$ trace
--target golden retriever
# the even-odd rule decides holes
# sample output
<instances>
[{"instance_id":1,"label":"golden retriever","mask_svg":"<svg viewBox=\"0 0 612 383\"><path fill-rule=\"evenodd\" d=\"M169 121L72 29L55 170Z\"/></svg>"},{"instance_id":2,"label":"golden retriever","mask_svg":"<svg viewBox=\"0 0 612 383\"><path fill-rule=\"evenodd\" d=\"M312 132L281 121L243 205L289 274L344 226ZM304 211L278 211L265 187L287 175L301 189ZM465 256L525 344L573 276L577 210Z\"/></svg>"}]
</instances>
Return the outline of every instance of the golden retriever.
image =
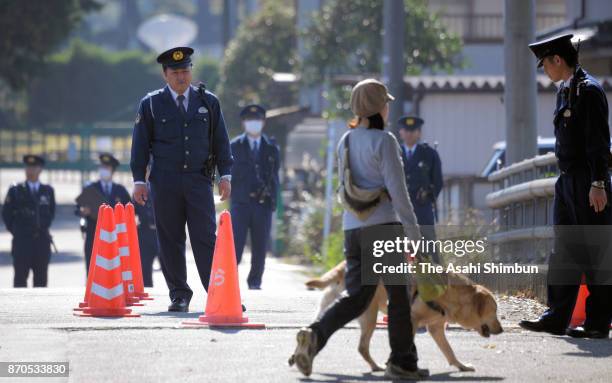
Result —
<instances>
[{"instance_id":1,"label":"golden retriever","mask_svg":"<svg viewBox=\"0 0 612 383\"><path fill-rule=\"evenodd\" d=\"M462 371L472 371L476 370L471 365L460 362L455 355L446 337L445 332L447 323L456 323L467 329L472 329L478 332L482 337L488 337L492 334L500 334L503 330L500 322L497 317L497 305L492 293L483 286L475 284L465 277L457 274L450 273L443 275L448 287L442 296L429 303L422 302L414 285L411 289L411 294L413 298L411 306L411 319L414 333L419 328L425 327L450 364ZM361 330L358 351L369 365L373 371L383 371L372 358L369 351L370 340L376 327L378 310L386 314L387 306L387 294L383 285L379 283L372 301L366 310L358 319ZM338 298L345 289L345 260L320 277L306 282L307 288L325 289L316 317L320 318L328 307Z\"/></svg>"}]
</instances>

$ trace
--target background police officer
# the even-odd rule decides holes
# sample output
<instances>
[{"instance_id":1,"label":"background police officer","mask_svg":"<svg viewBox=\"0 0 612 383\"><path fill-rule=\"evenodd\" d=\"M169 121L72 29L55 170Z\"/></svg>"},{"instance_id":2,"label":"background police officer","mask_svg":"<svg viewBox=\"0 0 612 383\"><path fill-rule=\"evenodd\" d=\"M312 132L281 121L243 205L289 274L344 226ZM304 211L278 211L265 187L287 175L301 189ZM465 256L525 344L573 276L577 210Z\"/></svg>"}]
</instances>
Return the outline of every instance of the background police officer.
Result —
<instances>
[{"instance_id":1,"label":"background police officer","mask_svg":"<svg viewBox=\"0 0 612 383\"><path fill-rule=\"evenodd\" d=\"M612 281L601 278L605 272L610 273L610 239L609 226L612 222L612 213L610 205L610 177L608 171L610 155L610 136L608 122L608 103L603 89L597 81L578 65L578 53L571 41L572 35L568 34L529 45L539 61L538 67L543 67L545 72L553 82L562 81L557 97L554 120L556 142L555 153L561 173L555 185L554 211L553 215L555 238L554 248L549 259L548 286L548 309L538 321L520 321L521 327L534 331L543 331L559 335L565 333L573 337L608 338L612 312ZM586 320L583 327L567 329L572 315L583 272L586 277L589 295L586 301Z\"/></svg>"},{"instance_id":2,"label":"background police officer","mask_svg":"<svg viewBox=\"0 0 612 383\"><path fill-rule=\"evenodd\" d=\"M112 178L116 169L121 164L114 156L109 153L101 153L99 156L100 163L98 168L99 180L85 186L84 191L88 188L93 189L102 195L104 202L113 207L117 203L127 204L131 200L128 192L123 185L113 182ZM82 217L81 222L81 229L85 234L85 242L84 246L86 271L88 274L89 268L89 264L94 240L96 227L96 220L94 212L97 212L99 206L77 206L75 213Z\"/></svg>"},{"instance_id":3,"label":"background police officer","mask_svg":"<svg viewBox=\"0 0 612 383\"><path fill-rule=\"evenodd\" d=\"M45 163L42 157L30 154L23 157L25 165L26 181L22 183L11 186L7 194L2 211L2 217L9 232L13 235L12 252L14 271L14 287L27 287L27 281L30 268L33 273L33 287L47 287L48 266L51 254L51 238L49 230L55 214L55 206L54 189L49 185L42 184L39 180L39 176Z\"/></svg>"},{"instance_id":4,"label":"background police officer","mask_svg":"<svg viewBox=\"0 0 612 383\"><path fill-rule=\"evenodd\" d=\"M436 203L437 198L443 186L441 161L437 151L426 143L419 142L421 135L421 130L424 123L423 119L411 116L405 116L398 120L399 133L402 140L402 155L406 180L410 197L423 237L427 240L436 240L435 221L437 220ZM440 263L438 252L431 252L433 262Z\"/></svg>"},{"instance_id":5,"label":"background police officer","mask_svg":"<svg viewBox=\"0 0 612 383\"><path fill-rule=\"evenodd\" d=\"M153 203L153 199L148 199L144 205L135 204L135 212L138 218L138 234L143 281L145 287L153 287L153 263L155 258L159 253L159 249L157 237L157 233L154 215ZM148 164L146 177L147 181L150 172L151 163ZM150 184L147 182L147 187L150 192Z\"/></svg>"},{"instance_id":6,"label":"background police officer","mask_svg":"<svg viewBox=\"0 0 612 383\"><path fill-rule=\"evenodd\" d=\"M280 158L279 147L261 132L265 124L265 109L258 105L249 105L242 110L240 115L245 133L233 139L231 143L231 148L235 163L232 169L232 186L231 211L236 252L238 263L241 259L248 231L250 233L252 254L251 259L251 269L247 279L249 289L260 289L265 265L265 260L267 249L270 239L270 232L272 215L276 205L276 198L279 182L279 162Z\"/></svg>"},{"instance_id":7,"label":"background police officer","mask_svg":"<svg viewBox=\"0 0 612 383\"><path fill-rule=\"evenodd\" d=\"M132 142L131 167L135 183L134 200L141 205L145 203L149 195L145 179L146 168L151 154L153 159L150 182L161 254L162 271L168 285L171 302L169 311L187 311L193 293L187 282L185 251L185 224L187 224L197 269L204 288L208 288L214 248L216 224L213 191L213 178L215 165L220 173L219 189L222 201L229 198L231 190L230 175L232 160L228 136L219 102L214 94L192 86L191 62L192 48L178 46L160 54L156 60L162 65L164 78L167 84L164 88L150 93L141 100L135 123Z\"/></svg>"}]
</instances>

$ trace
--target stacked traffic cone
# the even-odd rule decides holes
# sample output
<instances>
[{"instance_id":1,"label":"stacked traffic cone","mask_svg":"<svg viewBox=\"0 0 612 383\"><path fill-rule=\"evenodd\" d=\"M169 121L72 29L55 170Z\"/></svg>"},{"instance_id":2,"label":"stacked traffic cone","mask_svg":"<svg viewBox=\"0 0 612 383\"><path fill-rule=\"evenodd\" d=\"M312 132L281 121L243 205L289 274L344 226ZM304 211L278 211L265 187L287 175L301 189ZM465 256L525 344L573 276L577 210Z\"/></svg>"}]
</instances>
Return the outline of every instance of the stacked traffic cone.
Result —
<instances>
[{"instance_id":1,"label":"stacked traffic cone","mask_svg":"<svg viewBox=\"0 0 612 383\"><path fill-rule=\"evenodd\" d=\"M183 321L183 325L253 328L265 328L265 324L248 323L248 318L244 317L241 303L237 265L232 228L231 217L227 210L221 213L214 253L205 312L197 321Z\"/></svg>"},{"instance_id":2,"label":"stacked traffic cone","mask_svg":"<svg viewBox=\"0 0 612 383\"><path fill-rule=\"evenodd\" d=\"M95 252L90 262L94 265L91 274L92 280L89 294L87 298L88 307L83 308L82 313L74 315L84 316L107 317L132 317L140 315L131 313L131 309L126 308L126 297L122 278L121 263L113 209L106 205L98 217L99 226L99 232L94 241Z\"/></svg>"},{"instance_id":3,"label":"stacked traffic cone","mask_svg":"<svg viewBox=\"0 0 612 383\"><path fill-rule=\"evenodd\" d=\"M87 300L90 293L93 276L93 270L96 263L91 260L95 260L96 254L97 248L96 250L97 238L99 237L100 229L101 218L104 208L109 205L103 204L99 208L97 217L94 243L92 247L92 252L90 255L90 261L87 278L86 285L85 295L83 301L79 303L78 307L74 308L75 311L82 311L83 308L88 306Z\"/></svg>"},{"instance_id":4,"label":"stacked traffic cone","mask_svg":"<svg viewBox=\"0 0 612 383\"><path fill-rule=\"evenodd\" d=\"M126 299L126 306L143 306L143 304L139 303L139 299L134 295L133 270L133 265L132 260L133 256L130 251L129 244L128 233L125 216L125 210L123 204L117 203L114 208L115 224L117 236L118 248L121 261L122 277ZM141 268L139 264L137 268Z\"/></svg>"},{"instance_id":5,"label":"stacked traffic cone","mask_svg":"<svg viewBox=\"0 0 612 383\"><path fill-rule=\"evenodd\" d=\"M141 300L154 300L144 290L144 284L143 280L141 259L140 255L138 235L135 218L135 211L134 206L130 203L125 204L125 215L129 245L130 261L133 274L134 292L134 296Z\"/></svg>"}]
</instances>

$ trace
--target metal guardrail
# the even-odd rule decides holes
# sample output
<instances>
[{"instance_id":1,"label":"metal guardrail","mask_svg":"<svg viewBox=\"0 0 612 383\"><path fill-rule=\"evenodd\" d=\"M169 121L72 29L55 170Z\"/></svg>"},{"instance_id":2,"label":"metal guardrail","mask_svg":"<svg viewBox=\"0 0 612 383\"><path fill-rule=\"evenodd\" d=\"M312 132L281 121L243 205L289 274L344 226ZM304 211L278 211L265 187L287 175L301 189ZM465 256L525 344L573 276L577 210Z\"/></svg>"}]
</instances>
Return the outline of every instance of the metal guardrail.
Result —
<instances>
[{"instance_id":1,"label":"metal guardrail","mask_svg":"<svg viewBox=\"0 0 612 383\"><path fill-rule=\"evenodd\" d=\"M511 262L518 261L525 263L543 263L552 246L553 230L552 231L554 187L559 173L554 152L524 160L492 173L487 179L493 184L493 191L486 196L487 206L493 210L494 221L498 224L498 231L488 237L488 241L494 246L494 251L498 259Z\"/></svg>"},{"instance_id":2,"label":"metal guardrail","mask_svg":"<svg viewBox=\"0 0 612 383\"><path fill-rule=\"evenodd\" d=\"M119 159L122 164L118 170L128 170L132 131L132 127L121 126L104 127L92 126L48 127L37 129L0 129L0 168L22 168L22 156L28 153L43 153L47 161L46 168L52 170L68 170L87 171L94 170L98 164L98 155L100 151L110 151Z\"/></svg>"}]
</instances>

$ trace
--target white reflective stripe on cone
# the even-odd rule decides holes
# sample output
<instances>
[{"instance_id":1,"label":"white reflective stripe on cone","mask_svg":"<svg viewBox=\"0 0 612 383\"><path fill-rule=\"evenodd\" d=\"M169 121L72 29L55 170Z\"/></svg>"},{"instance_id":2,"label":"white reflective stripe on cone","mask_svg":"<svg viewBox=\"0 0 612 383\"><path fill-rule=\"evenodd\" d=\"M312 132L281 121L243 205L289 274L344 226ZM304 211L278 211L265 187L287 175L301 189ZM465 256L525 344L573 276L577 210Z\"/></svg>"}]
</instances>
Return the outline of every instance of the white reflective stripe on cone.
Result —
<instances>
[{"instance_id":1,"label":"white reflective stripe on cone","mask_svg":"<svg viewBox=\"0 0 612 383\"><path fill-rule=\"evenodd\" d=\"M125 223L119 223L121 224L116 224L115 230L117 234L122 233L126 233L127 231L127 227Z\"/></svg>"},{"instance_id":2,"label":"white reflective stripe on cone","mask_svg":"<svg viewBox=\"0 0 612 383\"><path fill-rule=\"evenodd\" d=\"M107 300L111 300L123 294L123 284L121 283L111 288L106 288L93 282L91 289L91 293L96 295Z\"/></svg>"},{"instance_id":3,"label":"white reflective stripe on cone","mask_svg":"<svg viewBox=\"0 0 612 383\"><path fill-rule=\"evenodd\" d=\"M111 231L111 232L101 229L100 232L100 240L101 240L108 243L112 243L116 241L117 239L117 235L115 231Z\"/></svg>"},{"instance_id":4,"label":"white reflective stripe on cone","mask_svg":"<svg viewBox=\"0 0 612 383\"><path fill-rule=\"evenodd\" d=\"M122 246L124 247L119 247L119 255L122 256L129 256L129 247L127 246Z\"/></svg>"},{"instance_id":5,"label":"white reflective stripe on cone","mask_svg":"<svg viewBox=\"0 0 612 383\"><path fill-rule=\"evenodd\" d=\"M112 270L116 268L120 267L121 263L119 255L111 259L106 258L100 255L96 255L96 266L98 266L108 271Z\"/></svg>"},{"instance_id":6,"label":"white reflective stripe on cone","mask_svg":"<svg viewBox=\"0 0 612 383\"><path fill-rule=\"evenodd\" d=\"M125 271L123 272L122 273L122 279L125 281L132 280L132 272L130 271Z\"/></svg>"}]
</instances>

